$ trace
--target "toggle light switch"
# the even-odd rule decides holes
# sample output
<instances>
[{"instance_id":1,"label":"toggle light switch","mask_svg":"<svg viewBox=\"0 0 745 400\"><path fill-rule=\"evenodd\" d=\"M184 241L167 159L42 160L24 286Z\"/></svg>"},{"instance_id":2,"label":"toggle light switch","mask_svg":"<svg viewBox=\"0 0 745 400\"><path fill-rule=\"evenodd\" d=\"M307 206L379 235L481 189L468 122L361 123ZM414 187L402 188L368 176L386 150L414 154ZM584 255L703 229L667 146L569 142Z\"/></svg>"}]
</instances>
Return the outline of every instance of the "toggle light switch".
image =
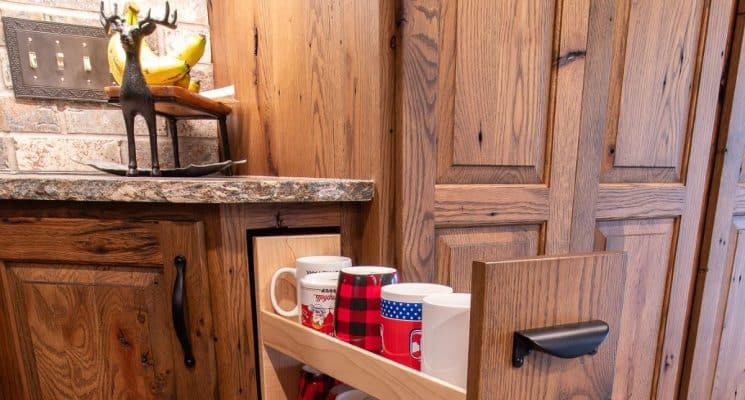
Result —
<instances>
[{"instance_id":1,"label":"toggle light switch","mask_svg":"<svg viewBox=\"0 0 745 400\"><path fill-rule=\"evenodd\" d=\"M85 72L90 72L92 71L92 67L91 63L90 58L89 56L83 56L83 67Z\"/></svg>"},{"instance_id":2,"label":"toggle light switch","mask_svg":"<svg viewBox=\"0 0 745 400\"><path fill-rule=\"evenodd\" d=\"M64 53L62 52L57 52L56 55L57 69L60 71L64 70L65 66L64 61Z\"/></svg>"},{"instance_id":3,"label":"toggle light switch","mask_svg":"<svg viewBox=\"0 0 745 400\"><path fill-rule=\"evenodd\" d=\"M38 67L38 63L36 53L33 51L29 51L28 54L29 60L29 64L32 69L37 69Z\"/></svg>"}]
</instances>

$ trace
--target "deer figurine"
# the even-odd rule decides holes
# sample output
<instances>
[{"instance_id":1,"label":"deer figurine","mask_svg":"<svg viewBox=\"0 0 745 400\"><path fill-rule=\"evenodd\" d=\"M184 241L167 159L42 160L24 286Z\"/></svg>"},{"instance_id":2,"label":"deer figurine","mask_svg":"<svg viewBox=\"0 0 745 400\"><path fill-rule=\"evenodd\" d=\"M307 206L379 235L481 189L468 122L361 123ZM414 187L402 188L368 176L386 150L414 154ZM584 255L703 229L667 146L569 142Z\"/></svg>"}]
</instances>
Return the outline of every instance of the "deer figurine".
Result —
<instances>
[{"instance_id":1,"label":"deer figurine","mask_svg":"<svg viewBox=\"0 0 745 400\"><path fill-rule=\"evenodd\" d=\"M146 122L148 130L151 155L151 176L161 176L158 155L155 103L141 70L140 55L141 43L144 37L153 33L158 24L174 30L176 26L177 10L169 17L170 7L168 2L165 3L165 17L161 20L155 20L150 17L150 9L144 19L139 19L134 25L122 20L118 13L117 5L115 2L113 15L107 16L104 11L104 4L102 0L100 10L101 22L107 35L112 31L120 33L121 42L126 54L126 60L120 92L119 102L123 113L126 128L128 145L128 163L127 176L138 176L138 171L137 167L134 128L134 120L138 114L142 116Z\"/></svg>"}]
</instances>

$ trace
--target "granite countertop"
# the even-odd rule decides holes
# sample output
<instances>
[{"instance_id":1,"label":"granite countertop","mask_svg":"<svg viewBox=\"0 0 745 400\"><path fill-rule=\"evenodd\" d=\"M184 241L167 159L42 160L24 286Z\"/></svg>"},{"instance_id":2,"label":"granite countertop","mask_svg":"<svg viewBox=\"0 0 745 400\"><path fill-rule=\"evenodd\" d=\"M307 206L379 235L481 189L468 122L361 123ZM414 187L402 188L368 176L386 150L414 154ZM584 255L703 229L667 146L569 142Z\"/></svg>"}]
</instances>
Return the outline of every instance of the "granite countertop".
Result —
<instances>
[{"instance_id":1,"label":"granite countertop","mask_svg":"<svg viewBox=\"0 0 745 400\"><path fill-rule=\"evenodd\" d=\"M253 176L186 178L154 178L144 177L128 178L96 174L5 173L0 175L0 200L38 200L135 202L207 204L329 202L360 202L369 201L373 198L374 186L373 181L338 179Z\"/></svg>"}]
</instances>

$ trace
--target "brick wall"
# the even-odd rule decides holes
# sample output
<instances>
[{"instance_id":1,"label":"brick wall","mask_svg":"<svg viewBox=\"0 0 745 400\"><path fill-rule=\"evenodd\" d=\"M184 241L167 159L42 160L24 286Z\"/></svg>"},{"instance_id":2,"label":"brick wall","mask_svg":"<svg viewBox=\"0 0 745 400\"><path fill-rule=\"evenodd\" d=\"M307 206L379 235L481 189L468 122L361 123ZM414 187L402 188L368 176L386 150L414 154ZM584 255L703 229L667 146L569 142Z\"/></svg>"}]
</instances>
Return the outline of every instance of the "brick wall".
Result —
<instances>
[{"instance_id":1,"label":"brick wall","mask_svg":"<svg viewBox=\"0 0 745 400\"><path fill-rule=\"evenodd\" d=\"M3 32L0 24L0 169L15 171L91 171L88 167L77 164L72 160L105 160L126 164L127 156L127 144L123 120L120 110L109 106L88 103L59 101L16 100L13 95ZM99 26L98 11L101 0L0 0L0 15L28 19ZM154 49L167 49L172 37L200 33L209 34L207 7L208 0L170 0L172 9L178 9L178 31L159 28L147 39ZM217 159L216 125L214 121L179 122L181 164L211 162ZM212 66L208 40L208 47L200 63L193 68L192 77L201 80L203 90L212 88ZM138 166L149 166L149 142L144 122L137 117L137 144ZM158 118L161 166L172 166L173 155L163 119ZM166 0L138 0L143 11L152 6L154 15L162 12ZM106 9L111 11L114 0L105 0ZM117 0L121 8L123 0Z\"/></svg>"}]
</instances>

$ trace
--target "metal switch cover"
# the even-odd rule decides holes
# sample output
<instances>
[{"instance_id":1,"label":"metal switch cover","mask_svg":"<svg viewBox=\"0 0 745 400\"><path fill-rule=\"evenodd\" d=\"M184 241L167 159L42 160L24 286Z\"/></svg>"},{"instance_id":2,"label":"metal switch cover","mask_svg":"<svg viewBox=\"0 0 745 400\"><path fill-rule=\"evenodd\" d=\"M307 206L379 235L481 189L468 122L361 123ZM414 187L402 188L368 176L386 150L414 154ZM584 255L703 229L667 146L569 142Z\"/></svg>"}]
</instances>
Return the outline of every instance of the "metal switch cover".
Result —
<instances>
[{"instance_id":1,"label":"metal switch cover","mask_svg":"<svg viewBox=\"0 0 745 400\"><path fill-rule=\"evenodd\" d=\"M112 85L113 80L108 67L107 52L108 40L101 27L85 26L2 17L13 86L16 97L89 101L106 101L103 87Z\"/></svg>"}]
</instances>

